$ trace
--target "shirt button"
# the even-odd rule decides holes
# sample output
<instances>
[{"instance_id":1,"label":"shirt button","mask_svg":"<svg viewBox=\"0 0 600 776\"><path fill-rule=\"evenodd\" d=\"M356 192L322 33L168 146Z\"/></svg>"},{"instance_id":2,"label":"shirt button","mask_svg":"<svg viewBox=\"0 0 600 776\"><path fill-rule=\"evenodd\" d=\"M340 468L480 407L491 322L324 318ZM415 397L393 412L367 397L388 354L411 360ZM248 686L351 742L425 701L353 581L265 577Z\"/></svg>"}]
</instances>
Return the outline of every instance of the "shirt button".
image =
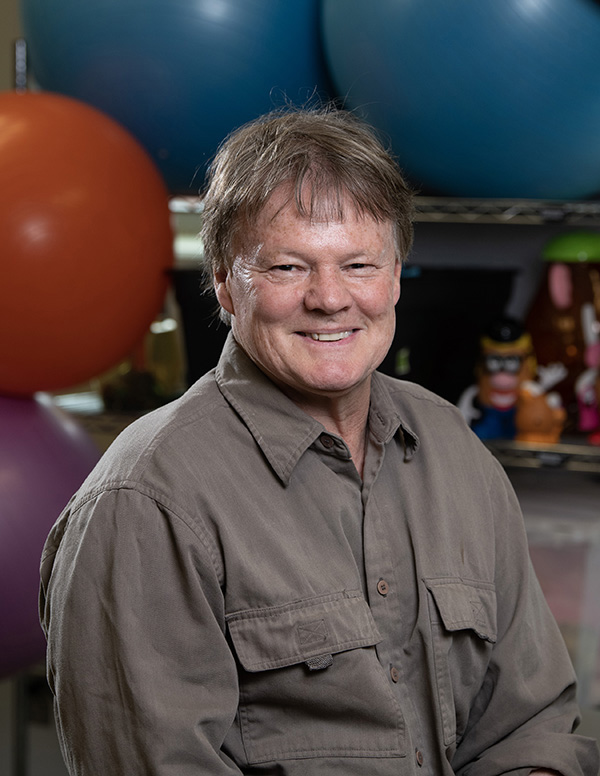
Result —
<instances>
[{"instance_id":1,"label":"shirt button","mask_svg":"<svg viewBox=\"0 0 600 776\"><path fill-rule=\"evenodd\" d=\"M322 444L325 448L330 449L334 447L335 443L334 439L330 436L325 434L322 434L320 438Z\"/></svg>"},{"instance_id":2,"label":"shirt button","mask_svg":"<svg viewBox=\"0 0 600 776\"><path fill-rule=\"evenodd\" d=\"M386 580L382 579L380 579L377 584L377 590L381 596L387 596L387 595L389 591L389 586Z\"/></svg>"},{"instance_id":3,"label":"shirt button","mask_svg":"<svg viewBox=\"0 0 600 776\"><path fill-rule=\"evenodd\" d=\"M390 675L393 682L396 683L398 682L400 677L400 673L399 671L395 666L391 666L390 671Z\"/></svg>"},{"instance_id":4,"label":"shirt button","mask_svg":"<svg viewBox=\"0 0 600 776\"><path fill-rule=\"evenodd\" d=\"M416 751L415 749L415 756L416 762L419 767L422 767L424 762L424 757L421 751L417 749Z\"/></svg>"}]
</instances>

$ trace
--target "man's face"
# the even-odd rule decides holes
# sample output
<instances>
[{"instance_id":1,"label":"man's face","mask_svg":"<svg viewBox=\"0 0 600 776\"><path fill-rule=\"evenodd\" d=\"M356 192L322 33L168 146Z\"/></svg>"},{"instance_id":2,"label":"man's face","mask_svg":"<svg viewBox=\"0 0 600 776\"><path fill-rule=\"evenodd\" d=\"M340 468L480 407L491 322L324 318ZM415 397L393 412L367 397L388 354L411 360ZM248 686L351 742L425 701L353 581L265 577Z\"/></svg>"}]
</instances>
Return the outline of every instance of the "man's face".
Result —
<instances>
[{"instance_id":1,"label":"man's face","mask_svg":"<svg viewBox=\"0 0 600 776\"><path fill-rule=\"evenodd\" d=\"M232 330L237 341L256 364L294 400L301 404L323 397L368 394L371 373L381 363L392 341L395 325L395 306L400 294L400 265L396 258L392 225L357 215L350 202L345 202L345 221L312 221L299 215L294 204L285 204L287 192L278 191L270 199L257 221L245 236L243 247L233 261L231 269L215 276L216 293L220 303L232 316Z\"/></svg>"}]
</instances>

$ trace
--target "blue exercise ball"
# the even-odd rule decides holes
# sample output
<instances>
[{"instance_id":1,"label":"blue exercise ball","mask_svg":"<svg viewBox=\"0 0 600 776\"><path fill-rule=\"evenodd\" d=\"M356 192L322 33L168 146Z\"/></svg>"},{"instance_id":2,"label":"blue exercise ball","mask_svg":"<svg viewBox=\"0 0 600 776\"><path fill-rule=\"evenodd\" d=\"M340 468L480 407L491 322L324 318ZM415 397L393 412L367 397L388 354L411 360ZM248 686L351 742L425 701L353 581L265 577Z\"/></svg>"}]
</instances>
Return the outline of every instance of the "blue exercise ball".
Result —
<instances>
[{"instance_id":1,"label":"blue exercise ball","mask_svg":"<svg viewBox=\"0 0 600 776\"><path fill-rule=\"evenodd\" d=\"M336 89L350 107L360 111L387 136L407 175L424 191L458 196L569 199L586 198L600 192L600 3L589 0L379 0L323 0L322 19L325 53Z\"/></svg>"},{"instance_id":2,"label":"blue exercise ball","mask_svg":"<svg viewBox=\"0 0 600 776\"><path fill-rule=\"evenodd\" d=\"M327 76L319 33L319 0L110 0L21 0L21 14L32 76L40 87L86 101L118 120L144 145L160 169L171 192L193 194L202 183L204 169L223 137L237 126L273 108L290 102L303 104L316 94L328 97Z\"/></svg>"}]
</instances>

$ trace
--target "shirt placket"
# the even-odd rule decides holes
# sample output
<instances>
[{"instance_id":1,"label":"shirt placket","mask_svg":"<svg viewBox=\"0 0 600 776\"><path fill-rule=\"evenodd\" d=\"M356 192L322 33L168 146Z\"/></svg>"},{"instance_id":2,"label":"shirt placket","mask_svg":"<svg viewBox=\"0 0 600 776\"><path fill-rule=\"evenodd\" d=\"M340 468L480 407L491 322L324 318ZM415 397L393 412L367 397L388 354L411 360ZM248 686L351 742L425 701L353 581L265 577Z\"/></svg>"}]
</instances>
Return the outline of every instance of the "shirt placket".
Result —
<instances>
[{"instance_id":1,"label":"shirt placket","mask_svg":"<svg viewBox=\"0 0 600 776\"><path fill-rule=\"evenodd\" d=\"M376 646L377 653L405 722L407 735L409 755L402 773L428 773L426 759L418 740L419 727L416 712L411 702L406 673L408 667L402 649L404 638L403 630L412 618L412 612L405 610L402 591L411 590L414 602L414 567L411 559L407 557L407 568L402 568L402 557L405 551L410 556L410 545L407 528L398 516L401 505L394 497L398 491L384 475L379 476L386 455L398 458L399 465L402 455L394 440L388 446L375 444L369 452L363 487L363 503L364 515L363 534L364 560L368 601L375 621L383 641ZM396 478L401 469L395 466Z\"/></svg>"}]
</instances>

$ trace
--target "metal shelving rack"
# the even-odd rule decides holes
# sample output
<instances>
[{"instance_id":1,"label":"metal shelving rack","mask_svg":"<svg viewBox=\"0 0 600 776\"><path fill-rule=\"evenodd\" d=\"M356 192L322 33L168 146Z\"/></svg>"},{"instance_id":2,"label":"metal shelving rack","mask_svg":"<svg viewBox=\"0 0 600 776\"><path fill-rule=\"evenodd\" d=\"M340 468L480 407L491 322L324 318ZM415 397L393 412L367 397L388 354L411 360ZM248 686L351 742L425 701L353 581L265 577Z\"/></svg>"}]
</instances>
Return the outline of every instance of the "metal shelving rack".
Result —
<instances>
[{"instance_id":1,"label":"metal shelving rack","mask_svg":"<svg viewBox=\"0 0 600 776\"><path fill-rule=\"evenodd\" d=\"M548 445L538 445L508 440L489 440L484 443L504 467L511 467L545 469L557 469L600 474L600 448L577 441L567 440L558 444Z\"/></svg>"},{"instance_id":2,"label":"metal shelving rack","mask_svg":"<svg viewBox=\"0 0 600 776\"><path fill-rule=\"evenodd\" d=\"M489 224L523 224L536 225L561 224L577 226L594 225L600 226L600 201L569 201L514 199L482 199L418 196L416 200L416 221L422 222L482 223Z\"/></svg>"},{"instance_id":3,"label":"metal shelving rack","mask_svg":"<svg viewBox=\"0 0 600 776\"><path fill-rule=\"evenodd\" d=\"M517 199L495 199L417 196L415 200L416 208L416 221L421 222L433 222L542 225L547 224L565 224L577 226L592 225L600 226L600 200L572 201ZM170 199L170 211L175 214L200 214L202 210L202 199L196 196L190 197L181 196Z\"/></svg>"}]
</instances>

